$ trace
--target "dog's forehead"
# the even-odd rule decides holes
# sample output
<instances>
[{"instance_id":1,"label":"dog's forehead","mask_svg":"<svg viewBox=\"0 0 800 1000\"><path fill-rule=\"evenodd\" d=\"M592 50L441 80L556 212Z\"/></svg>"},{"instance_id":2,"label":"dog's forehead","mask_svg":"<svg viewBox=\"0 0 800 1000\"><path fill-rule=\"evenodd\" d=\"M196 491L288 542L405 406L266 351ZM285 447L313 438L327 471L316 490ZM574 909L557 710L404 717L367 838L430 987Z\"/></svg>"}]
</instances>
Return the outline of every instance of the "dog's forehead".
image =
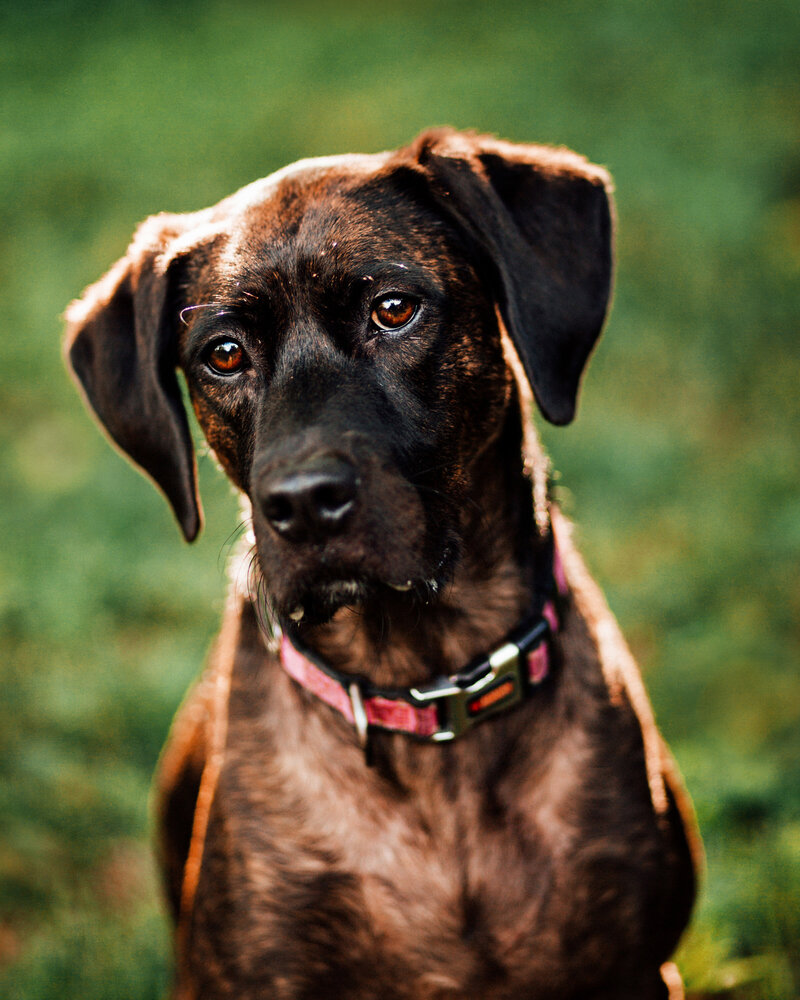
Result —
<instances>
[{"instance_id":1,"label":"dog's forehead","mask_svg":"<svg viewBox=\"0 0 800 1000\"><path fill-rule=\"evenodd\" d=\"M300 161L246 187L220 203L213 211L228 235L218 260L220 272L231 275L236 271L248 270L256 261L273 266L285 265L335 249L334 259L366 260L386 254L421 259L442 245L442 228L401 180L396 154L385 153L327 157Z\"/></svg>"},{"instance_id":2,"label":"dog's forehead","mask_svg":"<svg viewBox=\"0 0 800 1000\"><path fill-rule=\"evenodd\" d=\"M216 206L217 214L250 218L256 213L278 210L281 205L303 197L309 199L327 194L334 188L346 189L375 176L388 162L392 154L380 153L376 154L348 154L304 159L288 165L275 172L244 187L225 199Z\"/></svg>"}]
</instances>

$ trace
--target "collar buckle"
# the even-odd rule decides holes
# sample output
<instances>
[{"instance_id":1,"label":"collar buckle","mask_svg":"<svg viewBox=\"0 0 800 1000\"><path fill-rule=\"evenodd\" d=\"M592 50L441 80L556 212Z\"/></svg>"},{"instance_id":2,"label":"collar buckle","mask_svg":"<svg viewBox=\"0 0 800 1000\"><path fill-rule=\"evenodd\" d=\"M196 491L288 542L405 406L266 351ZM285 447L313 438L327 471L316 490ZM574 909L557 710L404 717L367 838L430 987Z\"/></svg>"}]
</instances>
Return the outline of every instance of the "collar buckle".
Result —
<instances>
[{"instance_id":1,"label":"collar buckle","mask_svg":"<svg viewBox=\"0 0 800 1000\"><path fill-rule=\"evenodd\" d=\"M523 697L523 677L521 669L521 651L518 645L512 642L507 642L489 654L485 672L474 681L464 684L455 683L453 678L443 679L441 683L427 688L411 688L410 693L415 700L424 704L435 703L440 710L445 709L446 718L444 728L429 737L435 742L447 742L459 737L476 723L521 701Z\"/></svg>"}]
</instances>

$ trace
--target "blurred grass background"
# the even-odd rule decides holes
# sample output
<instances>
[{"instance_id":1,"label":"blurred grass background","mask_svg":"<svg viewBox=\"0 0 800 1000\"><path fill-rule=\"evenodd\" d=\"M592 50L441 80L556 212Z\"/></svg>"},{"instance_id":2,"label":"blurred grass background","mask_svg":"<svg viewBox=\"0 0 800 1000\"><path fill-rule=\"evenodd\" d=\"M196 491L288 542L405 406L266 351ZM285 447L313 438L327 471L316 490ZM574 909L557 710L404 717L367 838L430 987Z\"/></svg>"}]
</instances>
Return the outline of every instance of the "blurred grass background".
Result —
<instances>
[{"instance_id":1,"label":"blurred grass background","mask_svg":"<svg viewBox=\"0 0 800 1000\"><path fill-rule=\"evenodd\" d=\"M568 144L611 169L618 187L618 281L613 315L588 376L578 421L567 430L543 429L585 551L641 661L658 716L694 798L709 858L705 889L679 961L696 995L788 1000L800 994L800 586L799 413L800 361L800 8L795 0L523 3L407 2L399 9L364 3L147 2L0 4L0 352L2 496L0 574L0 996L16 998L157 998L170 980L170 945L149 853L148 783L171 718L217 627L235 500L207 457L200 460L208 529L196 547L184 547L162 499L108 447L81 407L60 363L60 312L123 252L138 220L155 211L196 209L300 156L395 147L432 123L478 128L513 139Z\"/></svg>"}]
</instances>

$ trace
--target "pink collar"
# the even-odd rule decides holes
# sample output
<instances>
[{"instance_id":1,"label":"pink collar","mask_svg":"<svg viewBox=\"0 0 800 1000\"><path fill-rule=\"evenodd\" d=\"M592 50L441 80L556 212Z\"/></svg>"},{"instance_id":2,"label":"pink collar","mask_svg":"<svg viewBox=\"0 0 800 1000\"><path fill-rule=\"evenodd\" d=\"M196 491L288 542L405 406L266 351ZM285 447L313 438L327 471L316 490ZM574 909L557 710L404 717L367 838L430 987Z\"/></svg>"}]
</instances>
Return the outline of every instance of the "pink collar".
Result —
<instances>
[{"instance_id":1,"label":"pink collar","mask_svg":"<svg viewBox=\"0 0 800 1000\"><path fill-rule=\"evenodd\" d=\"M550 673L551 657L549 641L559 626L553 597L548 597L538 614L526 620L511 633L503 643L456 675L440 677L427 685L402 689L381 689L362 678L339 673L283 633L280 644L280 659L285 670L296 682L342 714L356 729L361 745L366 747L369 727L410 734L420 739L436 742L450 741L466 732L476 723L518 703L544 682ZM553 555L551 590L564 597L568 588L557 549Z\"/></svg>"}]
</instances>

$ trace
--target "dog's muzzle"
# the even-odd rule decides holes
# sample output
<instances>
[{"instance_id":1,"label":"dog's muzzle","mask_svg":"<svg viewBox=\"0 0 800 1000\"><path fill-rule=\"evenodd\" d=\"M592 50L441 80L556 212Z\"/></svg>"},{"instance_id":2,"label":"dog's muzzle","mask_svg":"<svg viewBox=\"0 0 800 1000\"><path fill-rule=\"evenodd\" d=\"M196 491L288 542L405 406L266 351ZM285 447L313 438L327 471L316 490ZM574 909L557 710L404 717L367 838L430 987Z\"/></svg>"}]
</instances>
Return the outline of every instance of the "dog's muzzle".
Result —
<instances>
[{"instance_id":1,"label":"dog's muzzle","mask_svg":"<svg viewBox=\"0 0 800 1000\"><path fill-rule=\"evenodd\" d=\"M259 563L273 609L285 618L315 624L329 620L339 607L362 605L375 597L385 601L392 593L409 594L407 601L435 593L446 570L441 543L427 550L429 516L417 489L398 467L385 447L380 449L373 438L345 431L338 435L316 428L284 439L259 455L254 464L250 496Z\"/></svg>"}]
</instances>

